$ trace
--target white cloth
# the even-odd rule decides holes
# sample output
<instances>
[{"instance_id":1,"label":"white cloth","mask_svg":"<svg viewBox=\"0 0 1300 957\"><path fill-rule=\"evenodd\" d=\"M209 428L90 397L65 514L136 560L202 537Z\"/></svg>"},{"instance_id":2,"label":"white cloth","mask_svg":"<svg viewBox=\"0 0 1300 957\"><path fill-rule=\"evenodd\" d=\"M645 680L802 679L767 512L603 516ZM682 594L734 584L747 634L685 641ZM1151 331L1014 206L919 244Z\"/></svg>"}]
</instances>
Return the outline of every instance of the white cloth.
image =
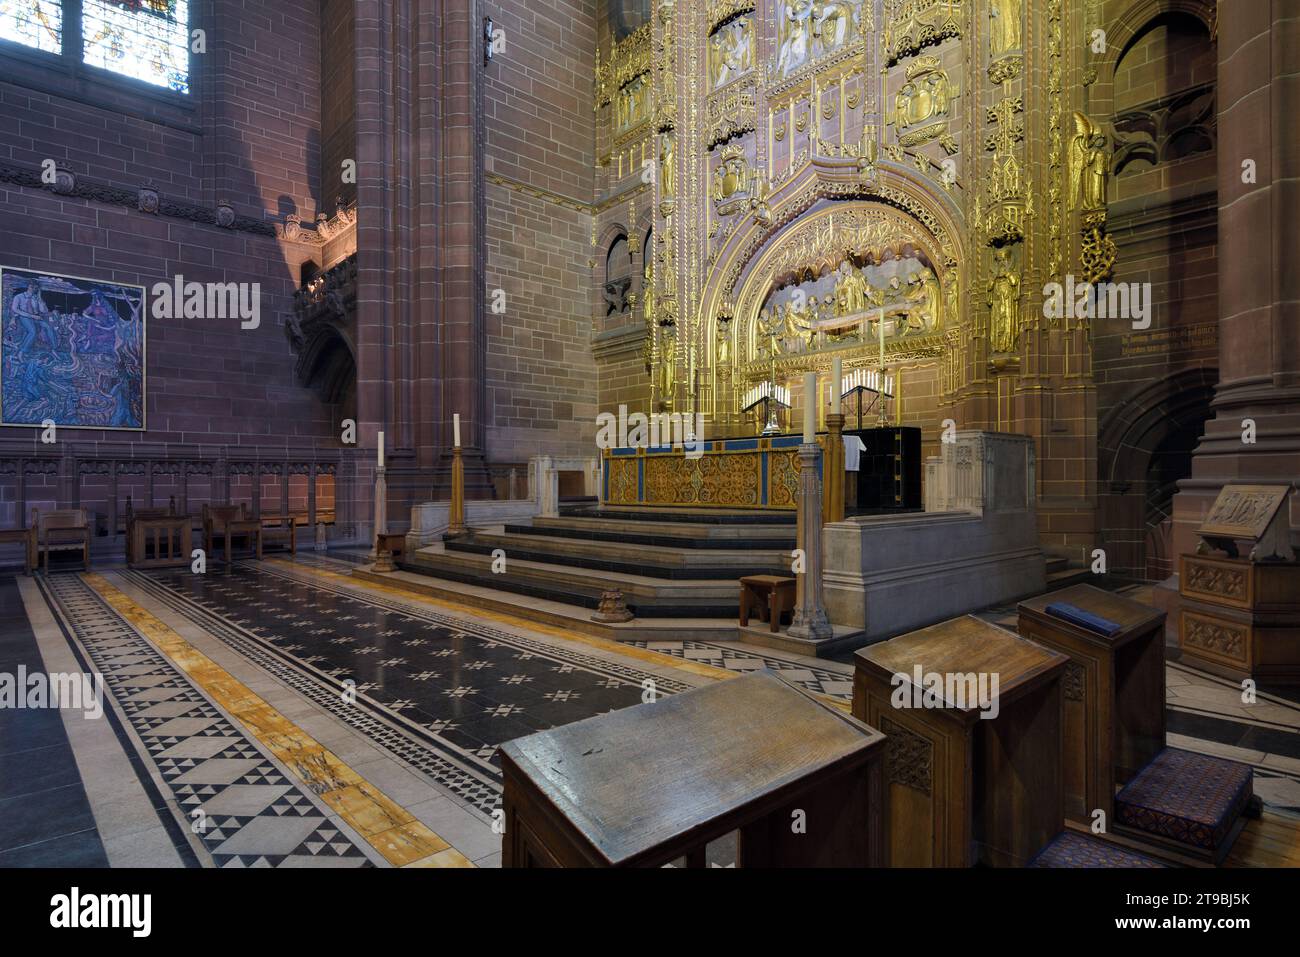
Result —
<instances>
[{"instance_id":1,"label":"white cloth","mask_svg":"<svg viewBox=\"0 0 1300 957\"><path fill-rule=\"evenodd\" d=\"M860 464L860 453L866 450L866 446L858 435L842 435L845 448L845 470L851 472L859 472Z\"/></svg>"}]
</instances>

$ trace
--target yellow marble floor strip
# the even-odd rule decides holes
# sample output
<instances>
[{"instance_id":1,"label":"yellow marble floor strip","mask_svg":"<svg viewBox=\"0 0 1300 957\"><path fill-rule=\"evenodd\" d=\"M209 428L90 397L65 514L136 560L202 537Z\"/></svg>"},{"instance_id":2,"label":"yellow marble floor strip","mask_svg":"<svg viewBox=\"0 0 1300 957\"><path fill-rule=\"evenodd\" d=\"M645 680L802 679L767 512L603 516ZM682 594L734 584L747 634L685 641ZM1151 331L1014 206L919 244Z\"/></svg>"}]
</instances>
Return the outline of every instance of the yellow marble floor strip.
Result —
<instances>
[{"instance_id":1,"label":"yellow marble floor strip","mask_svg":"<svg viewBox=\"0 0 1300 957\"><path fill-rule=\"evenodd\" d=\"M714 680L737 678L739 673L610 640L568 631L508 615L434 598L403 588L360 579L316 567L308 568L277 557L266 562L363 590L371 590L408 601L440 609L452 614L493 621L497 624L547 635L561 640L583 644L650 664L669 667ZM840 710L851 712L851 702L825 695L815 694L818 699Z\"/></svg>"},{"instance_id":2,"label":"yellow marble floor strip","mask_svg":"<svg viewBox=\"0 0 1300 957\"><path fill-rule=\"evenodd\" d=\"M170 628L97 573L82 574L82 579L125 619L152 642L254 736L393 866L442 867L474 867L463 855L336 756Z\"/></svg>"}]
</instances>

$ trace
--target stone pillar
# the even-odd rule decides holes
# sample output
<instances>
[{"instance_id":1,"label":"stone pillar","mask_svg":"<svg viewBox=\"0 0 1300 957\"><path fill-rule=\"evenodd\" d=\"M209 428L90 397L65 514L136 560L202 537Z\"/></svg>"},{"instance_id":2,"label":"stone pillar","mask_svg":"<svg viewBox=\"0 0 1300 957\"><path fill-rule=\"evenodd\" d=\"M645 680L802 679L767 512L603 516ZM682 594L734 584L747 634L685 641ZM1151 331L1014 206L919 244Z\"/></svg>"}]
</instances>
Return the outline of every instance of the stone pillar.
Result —
<instances>
[{"instance_id":1,"label":"stone pillar","mask_svg":"<svg viewBox=\"0 0 1300 957\"><path fill-rule=\"evenodd\" d=\"M1194 455L1191 477L1181 482L1174 503L1173 552L1178 555L1195 549L1195 531L1225 483L1296 484L1300 471L1300 272L1294 259L1300 246L1300 139L1295 135L1293 111L1300 102L1300 23L1291 4L1277 3L1234 4L1218 19L1219 177L1219 380L1212 406L1215 412ZM1176 575L1161 587L1158 597L1169 610L1170 636L1177 630ZM1292 496L1291 525L1300 527L1300 496ZM1243 182L1246 161L1253 161L1256 182Z\"/></svg>"},{"instance_id":2,"label":"stone pillar","mask_svg":"<svg viewBox=\"0 0 1300 957\"><path fill-rule=\"evenodd\" d=\"M818 467L822 449L815 443L804 443L799 448L800 470L800 491L798 509L797 543L804 556L804 572L797 577L796 605L789 634L798 638L810 640L823 640L833 637L833 629L823 605L822 490Z\"/></svg>"}]
</instances>

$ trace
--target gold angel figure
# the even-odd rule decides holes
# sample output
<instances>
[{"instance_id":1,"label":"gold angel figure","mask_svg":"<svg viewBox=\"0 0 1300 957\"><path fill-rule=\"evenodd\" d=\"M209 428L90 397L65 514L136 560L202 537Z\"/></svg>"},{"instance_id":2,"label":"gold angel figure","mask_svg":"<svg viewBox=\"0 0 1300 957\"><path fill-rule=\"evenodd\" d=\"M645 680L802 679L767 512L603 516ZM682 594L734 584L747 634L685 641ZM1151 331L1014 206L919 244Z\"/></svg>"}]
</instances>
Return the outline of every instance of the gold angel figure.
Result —
<instances>
[{"instance_id":1,"label":"gold angel figure","mask_svg":"<svg viewBox=\"0 0 1300 957\"><path fill-rule=\"evenodd\" d=\"M1071 208L1088 211L1102 209L1106 204L1106 187L1109 170L1109 153L1105 134L1100 127L1084 114L1076 111L1073 115L1075 132L1071 138L1068 152L1069 166L1069 193Z\"/></svg>"}]
</instances>

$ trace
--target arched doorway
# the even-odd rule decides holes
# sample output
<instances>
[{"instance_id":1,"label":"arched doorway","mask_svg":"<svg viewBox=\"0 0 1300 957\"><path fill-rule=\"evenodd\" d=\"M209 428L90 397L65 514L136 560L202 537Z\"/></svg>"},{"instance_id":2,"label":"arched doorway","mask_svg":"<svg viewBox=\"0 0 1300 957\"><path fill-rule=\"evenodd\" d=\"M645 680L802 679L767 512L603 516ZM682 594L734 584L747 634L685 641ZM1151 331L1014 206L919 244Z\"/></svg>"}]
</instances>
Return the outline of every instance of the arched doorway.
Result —
<instances>
[{"instance_id":1,"label":"arched doorway","mask_svg":"<svg viewBox=\"0 0 1300 957\"><path fill-rule=\"evenodd\" d=\"M1192 455L1211 413L1210 405L1218 371L1210 367L1180 371L1141 389L1113 410L1099 430L1098 449L1102 538L1109 573L1141 580L1162 580L1172 574L1175 557L1170 552L1172 502L1179 481L1190 476Z\"/></svg>"}]
</instances>

